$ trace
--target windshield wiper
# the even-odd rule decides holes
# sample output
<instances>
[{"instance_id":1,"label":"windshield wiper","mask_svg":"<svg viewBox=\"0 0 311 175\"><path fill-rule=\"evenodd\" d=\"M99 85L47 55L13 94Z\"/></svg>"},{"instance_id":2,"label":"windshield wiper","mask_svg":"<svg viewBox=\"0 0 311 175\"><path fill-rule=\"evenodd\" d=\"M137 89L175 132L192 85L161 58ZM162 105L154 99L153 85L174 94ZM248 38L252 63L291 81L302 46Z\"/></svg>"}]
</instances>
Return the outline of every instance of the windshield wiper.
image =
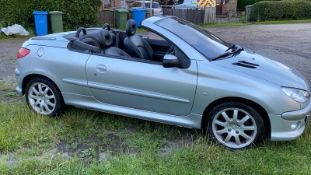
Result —
<instances>
[{"instance_id":1,"label":"windshield wiper","mask_svg":"<svg viewBox=\"0 0 311 175\"><path fill-rule=\"evenodd\" d=\"M223 58L230 56L234 56L239 54L240 52L244 50L241 46L234 44L232 44L224 53L212 59L211 60L211 61L215 61L220 59Z\"/></svg>"}]
</instances>

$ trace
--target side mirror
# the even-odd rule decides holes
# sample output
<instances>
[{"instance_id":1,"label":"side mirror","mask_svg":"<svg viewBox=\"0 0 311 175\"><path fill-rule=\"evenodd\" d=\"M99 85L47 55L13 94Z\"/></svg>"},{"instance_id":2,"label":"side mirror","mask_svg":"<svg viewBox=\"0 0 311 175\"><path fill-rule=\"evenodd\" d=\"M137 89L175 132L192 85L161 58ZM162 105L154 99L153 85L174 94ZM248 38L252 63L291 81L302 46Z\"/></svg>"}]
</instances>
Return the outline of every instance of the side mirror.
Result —
<instances>
[{"instance_id":1,"label":"side mirror","mask_svg":"<svg viewBox=\"0 0 311 175\"><path fill-rule=\"evenodd\" d=\"M174 55L170 54L166 54L163 59L163 64L162 62L163 67L168 68L175 67L179 67L179 62L178 58Z\"/></svg>"}]
</instances>

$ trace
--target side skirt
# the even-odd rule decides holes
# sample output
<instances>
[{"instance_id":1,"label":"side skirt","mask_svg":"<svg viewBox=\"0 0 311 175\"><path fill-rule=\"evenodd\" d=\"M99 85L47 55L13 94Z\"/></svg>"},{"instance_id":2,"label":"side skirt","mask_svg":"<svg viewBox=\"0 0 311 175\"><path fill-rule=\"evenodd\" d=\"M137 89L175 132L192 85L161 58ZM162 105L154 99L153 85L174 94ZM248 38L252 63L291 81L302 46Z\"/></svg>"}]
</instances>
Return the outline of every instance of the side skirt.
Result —
<instances>
[{"instance_id":1,"label":"side skirt","mask_svg":"<svg viewBox=\"0 0 311 175\"><path fill-rule=\"evenodd\" d=\"M83 96L78 94L66 93L62 93L64 97L66 105L74 106L80 108L103 112L129 117L135 118L167 124L181 126L181 127L201 129L201 121L202 115L192 114L188 116L179 116L167 114L159 113L137 109L114 105L102 103L97 100L91 96Z\"/></svg>"}]
</instances>

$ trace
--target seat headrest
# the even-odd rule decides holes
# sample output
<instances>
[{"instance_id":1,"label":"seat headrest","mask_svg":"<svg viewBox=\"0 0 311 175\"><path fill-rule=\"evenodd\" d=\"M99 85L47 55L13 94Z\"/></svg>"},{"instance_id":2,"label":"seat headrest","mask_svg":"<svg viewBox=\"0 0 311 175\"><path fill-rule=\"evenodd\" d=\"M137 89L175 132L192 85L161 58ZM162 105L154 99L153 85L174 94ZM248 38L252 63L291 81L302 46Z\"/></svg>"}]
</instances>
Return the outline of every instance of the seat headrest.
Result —
<instances>
[{"instance_id":1,"label":"seat headrest","mask_svg":"<svg viewBox=\"0 0 311 175\"><path fill-rule=\"evenodd\" d=\"M112 34L108 31L104 29L102 29L102 31L101 29L99 33L99 37L98 39L101 45L102 48L103 46L103 48L111 46L113 43L113 39Z\"/></svg>"},{"instance_id":2,"label":"seat headrest","mask_svg":"<svg viewBox=\"0 0 311 175\"><path fill-rule=\"evenodd\" d=\"M112 45L114 40L113 35L112 33L104 29L99 30L93 31L86 35L81 36L80 39L82 41L88 42L87 43L95 46L99 44L99 47L103 49L111 46ZM99 43L97 44L96 45L96 40Z\"/></svg>"},{"instance_id":3,"label":"seat headrest","mask_svg":"<svg viewBox=\"0 0 311 175\"><path fill-rule=\"evenodd\" d=\"M135 34L136 32L136 23L133 19L129 19L127 22L126 27L126 34L127 36L131 36Z\"/></svg>"}]
</instances>

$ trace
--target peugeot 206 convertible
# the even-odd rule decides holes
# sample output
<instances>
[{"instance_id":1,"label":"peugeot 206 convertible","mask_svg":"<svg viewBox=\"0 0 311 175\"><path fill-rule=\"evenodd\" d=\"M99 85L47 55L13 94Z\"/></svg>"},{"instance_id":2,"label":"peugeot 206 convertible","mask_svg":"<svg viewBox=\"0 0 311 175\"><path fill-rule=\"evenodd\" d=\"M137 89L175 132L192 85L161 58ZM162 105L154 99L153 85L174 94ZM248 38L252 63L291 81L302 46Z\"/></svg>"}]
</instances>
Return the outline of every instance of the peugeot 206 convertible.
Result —
<instances>
[{"instance_id":1,"label":"peugeot 206 convertible","mask_svg":"<svg viewBox=\"0 0 311 175\"><path fill-rule=\"evenodd\" d=\"M185 127L201 129L222 145L232 149L237 149L257 145L266 138L275 141L287 141L296 139L304 132L311 109L310 94L310 88L302 75L295 70L280 63L261 56L238 45L227 43L209 32L193 24L174 17L164 16L156 16L143 20L142 26L147 32L140 35L136 34L136 23L130 19L127 23L125 32L111 28L108 24L101 28L80 28L76 31L61 33L38 37L34 37L24 43L18 51L16 73L18 93L26 96L26 101L32 110L44 116L56 116L61 114L65 105L78 107Z\"/></svg>"}]
</instances>

